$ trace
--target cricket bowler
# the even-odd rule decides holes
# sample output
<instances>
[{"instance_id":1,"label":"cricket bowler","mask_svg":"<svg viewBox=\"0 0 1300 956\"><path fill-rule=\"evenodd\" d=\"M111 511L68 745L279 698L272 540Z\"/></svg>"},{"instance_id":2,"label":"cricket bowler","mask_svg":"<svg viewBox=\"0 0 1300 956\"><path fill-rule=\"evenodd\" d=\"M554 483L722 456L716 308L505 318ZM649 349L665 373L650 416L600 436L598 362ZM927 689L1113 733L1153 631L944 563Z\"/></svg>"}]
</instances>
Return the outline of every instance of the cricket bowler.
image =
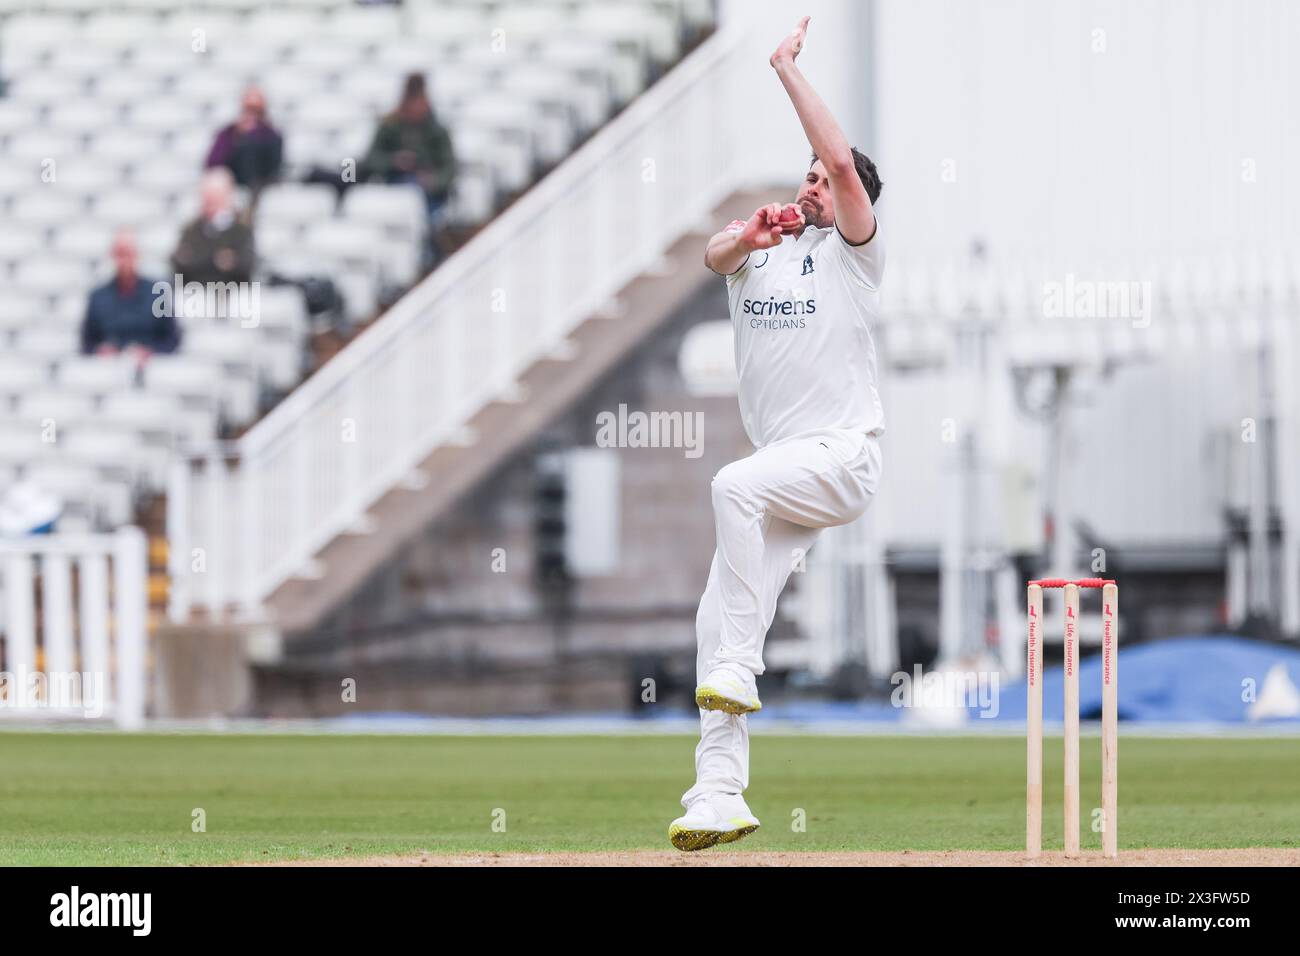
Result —
<instances>
[{"instance_id":1,"label":"cricket bowler","mask_svg":"<svg viewBox=\"0 0 1300 956\"><path fill-rule=\"evenodd\" d=\"M883 412L876 386L876 353L869 329L877 317L885 254L873 207L882 187L872 160L850 146L835 119L796 65L810 19L805 16L770 58L812 147L813 161L792 203L763 205L745 222L737 220L708 241L704 264L725 278L734 337L740 412L755 453L720 470L711 481L717 546L697 615L697 702L701 717L701 738L695 753L696 782L681 798L686 812L670 825L669 838L679 850L692 851L739 839L760 827L743 798L749 775L748 714L761 709L755 677L764 671L762 649L778 598L793 568L823 529L848 523L862 515L878 488L882 466L879 437L883 430Z\"/></svg>"}]
</instances>

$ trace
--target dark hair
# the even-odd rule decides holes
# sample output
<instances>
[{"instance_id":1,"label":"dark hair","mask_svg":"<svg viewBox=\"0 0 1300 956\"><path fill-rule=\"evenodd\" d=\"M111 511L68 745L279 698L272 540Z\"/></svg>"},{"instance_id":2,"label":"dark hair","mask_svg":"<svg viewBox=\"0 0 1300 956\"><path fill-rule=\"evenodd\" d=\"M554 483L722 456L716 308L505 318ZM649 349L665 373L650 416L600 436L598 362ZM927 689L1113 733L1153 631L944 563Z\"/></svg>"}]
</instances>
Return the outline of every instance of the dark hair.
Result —
<instances>
[{"instance_id":1,"label":"dark hair","mask_svg":"<svg viewBox=\"0 0 1300 956\"><path fill-rule=\"evenodd\" d=\"M426 91L425 76L421 73L414 72L409 74L404 78L403 89L401 96L401 101L404 102L416 96L426 96Z\"/></svg>"},{"instance_id":2,"label":"dark hair","mask_svg":"<svg viewBox=\"0 0 1300 956\"><path fill-rule=\"evenodd\" d=\"M851 147L855 170L865 189L871 202L875 204L882 191L883 184L879 177L875 164L863 153L855 147ZM810 163L810 167L819 160L814 150Z\"/></svg>"}]
</instances>

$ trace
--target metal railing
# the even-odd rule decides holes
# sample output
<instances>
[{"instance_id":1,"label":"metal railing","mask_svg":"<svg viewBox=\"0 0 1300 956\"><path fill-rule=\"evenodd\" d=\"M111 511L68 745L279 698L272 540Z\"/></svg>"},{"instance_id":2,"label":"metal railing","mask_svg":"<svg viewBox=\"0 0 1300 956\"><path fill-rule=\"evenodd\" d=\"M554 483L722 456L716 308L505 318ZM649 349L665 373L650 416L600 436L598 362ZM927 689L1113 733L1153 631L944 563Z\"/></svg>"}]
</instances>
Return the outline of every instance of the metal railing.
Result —
<instances>
[{"instance_id":1,"label":"metal railing","mask_svg":"<svg viewBox=\"0 0 1300 956\"><path fill-rule=\"evenodd\" d=\"M239 440L180 458L169 482L168 527L172 558L171 617L183 621L198 607L219 618L234 609L254 617L264 600L291 577L314 574L314 558L329 541L362 523L367 509L410 474L436 447L462 438L466 423L485 405L512 394L521 375L659 258L671 243L703 220L734 187L735 143L726 90L735 83L742 28L726 28L711 37L410 293Z\"/></svg>"},{"instance_id":2,"label":"metal railing","mask_svg":"<svg viewBox=\"0 0 1300 956\"><path fill-rule=\"evenodd\" d=\"M146 538L140 528L124 527L112 534L54 534L0 540L0 638L6 678L4 695L0 695L0 717L111 718L124 730L140 727L145 713L146 583Z\"/></svg>"}]
</instances>

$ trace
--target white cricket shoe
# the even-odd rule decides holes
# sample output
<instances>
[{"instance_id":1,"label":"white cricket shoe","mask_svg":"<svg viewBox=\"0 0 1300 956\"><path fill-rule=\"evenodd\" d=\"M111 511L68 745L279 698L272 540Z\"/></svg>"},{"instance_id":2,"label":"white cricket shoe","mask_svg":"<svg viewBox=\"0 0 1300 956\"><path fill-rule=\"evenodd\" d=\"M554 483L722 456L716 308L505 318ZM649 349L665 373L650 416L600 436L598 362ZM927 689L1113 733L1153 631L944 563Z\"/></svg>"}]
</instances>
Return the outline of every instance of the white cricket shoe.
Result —
<instances>
[{"instance_id":1,"label":"white cricket shoe","mask_svg":"<svg viewBox=\"0 0 1300 956\"><path fill-rule=\"evenodd\" d=\"M701 684L696 687L695 698L697 706L702 710L719 711L737 715L760 711L762 706L757 694L755 676L747 669L734 665L722 664L710 670Z\"/></svg>"},{"instance_id":2,"label":"white cricket shoe","mask_svg":"<svg viewBox=\"0 0 1300 956\"><path fill-rule=\"evenodd\" d=\"M757 830L760 824L739 794L715 794L704 794L692 801L685 814L672 822L669 829L669 839L677 849L688 852L704 849L719 843L733 842Z\"/></svg>"}]
</instances>

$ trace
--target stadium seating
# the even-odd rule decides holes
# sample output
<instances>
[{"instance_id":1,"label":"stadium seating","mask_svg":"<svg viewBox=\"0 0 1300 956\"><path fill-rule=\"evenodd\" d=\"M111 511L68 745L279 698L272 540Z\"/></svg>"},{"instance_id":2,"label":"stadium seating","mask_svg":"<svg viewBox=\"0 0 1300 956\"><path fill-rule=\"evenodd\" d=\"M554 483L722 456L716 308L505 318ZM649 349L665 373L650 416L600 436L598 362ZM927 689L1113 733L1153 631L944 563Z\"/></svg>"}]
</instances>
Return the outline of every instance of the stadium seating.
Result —
<instances>
[{"instance_id":1,"label":"stadium seating","mask_svg":"<svg viewBox=\"0 0 1300 956\"><path fill-rule=\"evenodd\" d=\"M110 276L109 241L119 227L136 230L142 276L171 282L170 255L183 224L195 214L202 163L217 129L233 117L242 88L254 81L267 93L270 120L285 134L285 180L262 191L254 216L260 278L329 275L342 291L351 321L370 317L388 290L406 288L419 277L425 225L423 199L414 187L354 186L340 202L333 188L295 181L364 155L379 116L393 107L406 73L425 72L436 111L452 134L460 171L445 221L462 227L487 220L507 196L526 187L640 91L659 68L680 55L684 38L712 18L710 0L641 0L610 5L583 0L538 0L506 6L472 0L361 6L341 0L209 0L182 8L168 0L0 0L0 264L7 295L0 302L0 484L37 479L66 500L63 528L112 526L129 520L137 494L161 491L169 450L249 425L271 397L291 390L302 375L309 322L301 292L262 281L258 322L251 327L213 315L185 315L181 353L154 357L139 374L127 363L79 356L79 329L89 291ZM39 425L56 421L58 441L42 440Z\"/></svg>"}]
</instances>

